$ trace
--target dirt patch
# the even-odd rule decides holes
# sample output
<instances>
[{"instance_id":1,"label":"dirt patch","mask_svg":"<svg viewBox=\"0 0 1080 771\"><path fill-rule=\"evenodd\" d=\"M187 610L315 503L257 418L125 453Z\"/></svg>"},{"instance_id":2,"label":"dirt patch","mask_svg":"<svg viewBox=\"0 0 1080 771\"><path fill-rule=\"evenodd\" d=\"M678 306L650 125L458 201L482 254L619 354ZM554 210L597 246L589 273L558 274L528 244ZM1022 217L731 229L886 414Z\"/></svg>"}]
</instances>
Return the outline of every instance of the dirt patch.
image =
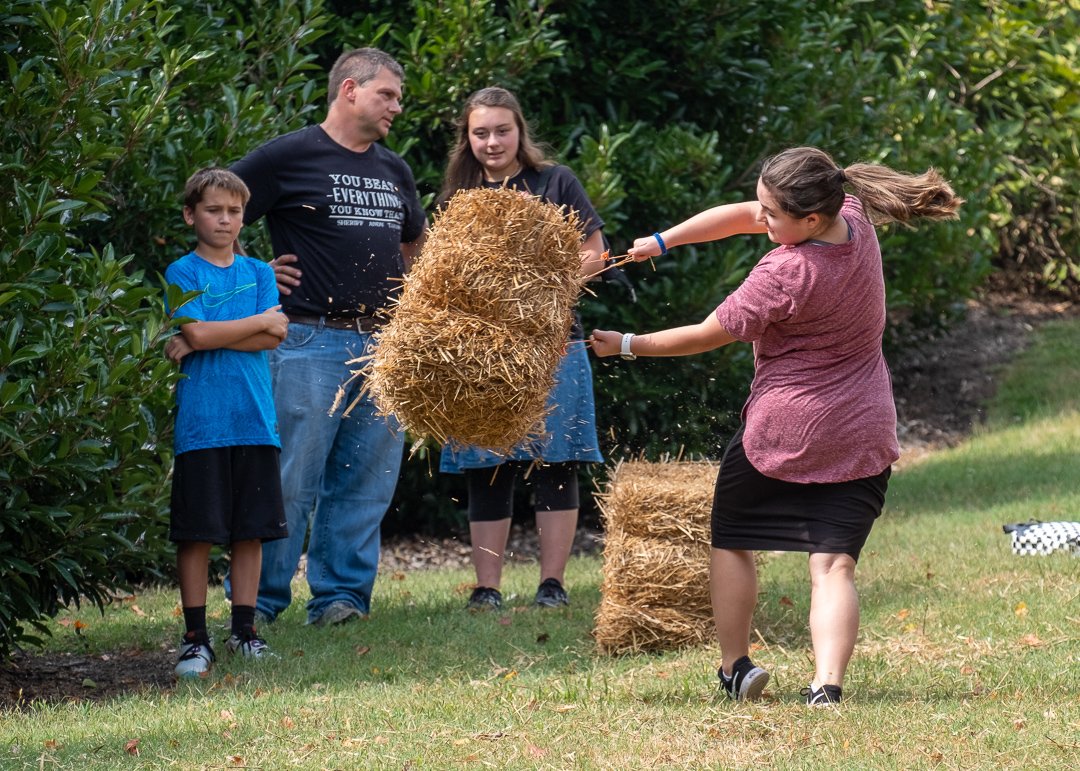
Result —
<instances>
[{"instance_id":1,"label":"dirt patch","mask_svg":"<svg viewBox=\"0 0 1080 771\"><path fill-rule=\"evenodd\" d=\"M898 431L902 452L901 464L935 449L956 445L986 418L984 407L994 394L1001 369L1031 344L1033 330L1043 322L1080 315L1080 306L1070 302L1033 299L1013 294L992 293L978 300L969 301L965 318L955 323L943 334L925 341L912 343L890 360L898 418Z\"/></svg>"},{"instance_id":2,"label":"dirt patch","mask_svg":"<svg viewBox=\"0 0 1080 771\"><path fill-rule=\"evenodd\" d=\"M0 667L0 710L27 708L35 703L48 703L97 701L121 694L150 690L159 692L171 689L173 685L172 670L175 654L165 651L150 651L130 650L111 654L85 655L66 653L20 654Z\"/></svg>"},{"instance_id":3,"label":"dirt patch","mask_svg":"<svg viewBox=\"0 0 1080 771\"><path fill-rule=\"evenodd\" d=\"M1080 313L1076 303L1039 301L1007 294L992 294L968 304L967 317L936 338L909 346L891 361L904 464L938 448L956 445L985 417L983 407L994 392L1001 368L1030 344L1032 331L1043 322ZM146 689L166 691L172 688L173 652L133 650L98 656L67 654L20 655L0 667L0 710L24 708L34 702L95 701ZM470 548L461 539L394 538L385 543L381 568L386 571L469 566ZM506 556L509 562L532 562L538 553L535 528L514 527ZM575 553L593 553L601 547L600 533L583 527L575 541Z\"/></svg>"}]
</instances>

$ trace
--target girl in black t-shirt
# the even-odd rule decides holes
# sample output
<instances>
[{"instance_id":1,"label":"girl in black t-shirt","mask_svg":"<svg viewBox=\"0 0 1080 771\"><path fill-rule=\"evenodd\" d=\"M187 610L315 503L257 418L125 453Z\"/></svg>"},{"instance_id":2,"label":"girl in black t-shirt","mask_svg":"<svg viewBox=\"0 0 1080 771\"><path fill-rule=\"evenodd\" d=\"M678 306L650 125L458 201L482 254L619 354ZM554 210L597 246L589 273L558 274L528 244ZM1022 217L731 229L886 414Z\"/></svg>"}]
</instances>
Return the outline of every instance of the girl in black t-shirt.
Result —
<instances>
[{"instance_id":1,"label":"girl in black t-shirt","mask_svg":"<svg viewBox=\"0 0 1080 771\"><path fill-rule=\"evenodd\" d=\"M532 486L540 544L541 581L535 597L536 605L554 607L570 603L562 582L576 531L579 503L577 471L581 462L602 462L597 440L591 369L584 345L571 345L556 372L556 383L548 399L549 415L545 418L546 434L542 440L522 444L504 456L473 447L445 446L441 456L440 471L466 474L472 557L478 581L467 606L471 609L500 608L502 603L500 587L504 551L511 526L513 493L517 478L526 478ZM582 275L597 274L603 267L603 223L571 169L549 161L533 141L516 97L504 88L492 87L475 92L466 102L458 126L456 142L450 154L440 199L443 204L459 189L483 186L515 188L576 212L583 224ZM580 323L576 323L572 338L581 340Z\"/></svg>"}]
</instances>

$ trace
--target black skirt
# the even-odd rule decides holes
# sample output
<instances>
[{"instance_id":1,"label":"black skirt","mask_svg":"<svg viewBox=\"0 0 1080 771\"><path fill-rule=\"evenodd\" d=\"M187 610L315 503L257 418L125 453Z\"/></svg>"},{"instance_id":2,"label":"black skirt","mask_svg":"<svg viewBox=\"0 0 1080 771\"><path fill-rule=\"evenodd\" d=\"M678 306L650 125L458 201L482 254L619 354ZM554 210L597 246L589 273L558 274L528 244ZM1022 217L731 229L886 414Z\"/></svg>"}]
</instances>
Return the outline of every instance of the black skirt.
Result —
<instances>
[{"instance_id":1,"label":"black skirt","mask_svg":"<svg viewBox=\"0 0 1080 771\"><path fill-rule=\"evenodd\" d=\"M740 427L725 451L715 487L711 521L712 547L721 549L795 551L817 553L847 553L857 560L875 519L880 516L892 467L874 476L839 483L794 483L767 477L754 468L746 457L742 442L744 427Z\"/></svg>"}]
</instances>

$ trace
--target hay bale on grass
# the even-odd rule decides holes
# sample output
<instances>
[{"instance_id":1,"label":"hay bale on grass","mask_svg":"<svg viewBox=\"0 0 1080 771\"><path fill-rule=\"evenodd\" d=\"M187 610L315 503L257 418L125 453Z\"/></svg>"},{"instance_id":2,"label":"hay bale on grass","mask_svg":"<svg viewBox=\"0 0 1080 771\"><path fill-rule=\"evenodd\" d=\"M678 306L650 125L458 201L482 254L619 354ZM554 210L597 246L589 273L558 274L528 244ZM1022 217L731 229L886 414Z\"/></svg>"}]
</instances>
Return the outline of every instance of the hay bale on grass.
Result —
<instances>
[{"instance_id":1,"label":"hay bale on grass","mask_svg":"<svg viewBox=\"0 0 1080 771\"><path fill-rule=\"evenodd\" d=\"M702 644L714 638L708 582L711 541L710 532L711 501L718 465L710 462L677 462L655 463L635 461L620 463L611 474L605 493L599 496L606 534L600 605L597 612L594 636L601 651L611 654L662 650Z\"/></svg>"},{"instance_id":2,"label":"hay bale on grass","mask_svg":"<svg viewBox=\"0 0 1080 771\"><path fill-rule=\"evenodd\" d=\"M703 461L686 461L655 463L644 461L624 461L617 466L610 478L606 492L600 496L601 506L606 516L606 527L643 537L696 542L709 544L711 539L710 523L712 499L719 464Z\"/></svg>"},{"instance_id":3,"label":"hay bale on grass","mask_svg":"<svg viewBox=\"0 0 1080 771\"><path fill-rule=\"evenodd\" d=\"M635 605L659 608L673 608L697 616L710 614L709 575L710 547L708 543L660 538L644 538L623 533L606 537L604 574L601 590L604 596L620 597Z\"/></svg>"},{"instance_id":4,"label":"hay bale on grass","mask_svg":"<svg viewBox=\"0 0 1080 771\"><path fill-rule=\"evenodd\" d=\"M359 371L366 379L365 386L380 413L394 416L419 441L429 436L444 444L451 441L503 452L542 433L547 396L554 384L554 373L565 350L575 304L584 282L580 275L581 230L577 215L510 189L477 188L459 191L436 218L423 248L404 285L388 324L376 334L377 348Z\"/></svg>"}]
</instances>

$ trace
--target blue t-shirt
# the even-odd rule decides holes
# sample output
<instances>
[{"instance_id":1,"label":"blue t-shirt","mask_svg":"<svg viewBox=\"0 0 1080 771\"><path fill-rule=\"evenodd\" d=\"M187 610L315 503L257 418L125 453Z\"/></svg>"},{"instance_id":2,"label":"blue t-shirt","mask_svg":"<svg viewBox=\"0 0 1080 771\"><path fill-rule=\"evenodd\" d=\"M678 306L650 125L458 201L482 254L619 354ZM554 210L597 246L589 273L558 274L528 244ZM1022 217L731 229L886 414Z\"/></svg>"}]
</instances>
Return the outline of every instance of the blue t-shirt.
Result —
<instances>
[{"instance_id":1,"label":"blue t-shirt","mask_svg":"<svg viewBox=\"0 0 1080 771\"><path fill-rule=\"evenodd\" d=\"M280 447L267 352L263 351L244 352L223 348L189 353L181 362L182 377L176 388L177 409L174 444L176 454L199 449L245 445L269 445ZM170 265L165 272L165 280L186 290L203 290L201 294L175 311L175 315L203 321L229 321L256 315L278 304L278 293L273 270L267 263L237 254L229 267L219 267L191 252Z\"/></svg>"}]
</instances>

